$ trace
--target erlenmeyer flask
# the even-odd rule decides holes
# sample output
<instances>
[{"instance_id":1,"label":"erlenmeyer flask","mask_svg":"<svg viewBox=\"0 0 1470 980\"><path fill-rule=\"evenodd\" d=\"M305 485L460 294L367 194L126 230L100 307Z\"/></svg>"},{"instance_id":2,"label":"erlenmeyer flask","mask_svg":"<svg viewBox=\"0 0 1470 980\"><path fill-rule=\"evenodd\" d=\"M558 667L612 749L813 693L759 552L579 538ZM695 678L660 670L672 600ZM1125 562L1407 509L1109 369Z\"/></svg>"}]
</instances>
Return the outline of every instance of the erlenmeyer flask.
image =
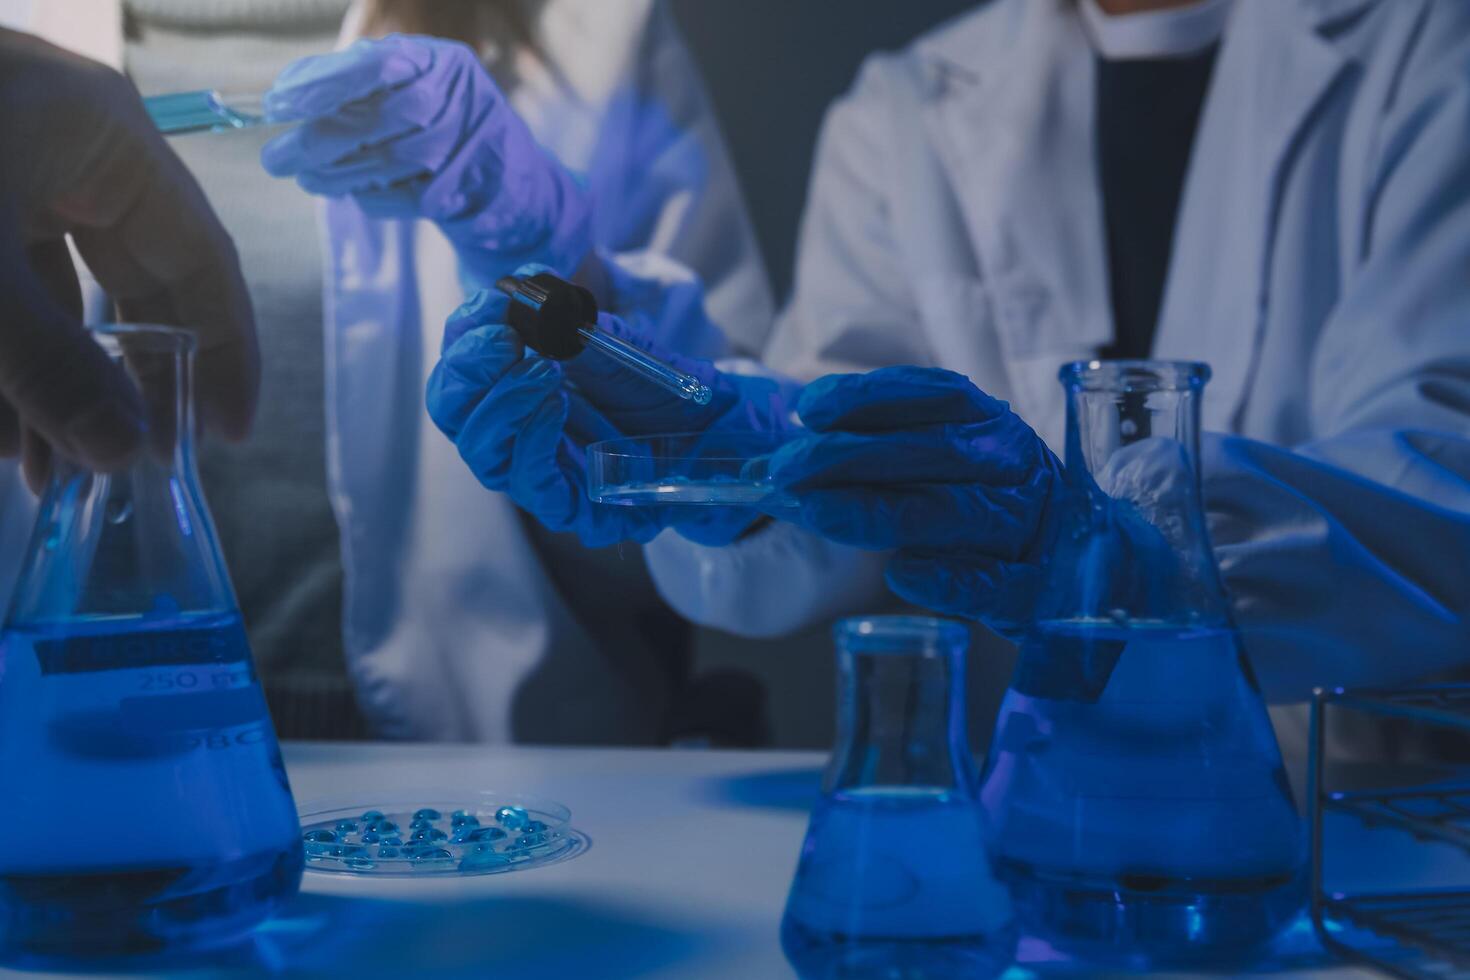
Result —
<instances>
[{"instance_id":1,"label":"erlenmeyer flask","mask_svg":"<svg viewBox=\"0 0 1470 980\"><path fill-rule=\"evenodd\" d=\"M1301 829L1264 704L1233 632L1206 533L1198 468L1199 401L1210 371L1201 363L1093 362L1068 365L1060 374L1068 399L1066 461L1072 499L1049 564L1047 589L1000 712L981 789L993 825L996 871L1011 884L1022 928L1080 955L1138 966L1249 956L1291 919L1303 899Z\"/></svg>"},{"instance_id":2,"label":"erlenmeyer flask","mask_svg":"<svg viewBox=\"0 0 1470 980\"><path fill-rule=\"evenodd\" d=\"M782 925L783 950L802 978L938 978L995 976L1013 957L1016 939L1009 896L992 875L985 848L985 825L976 790L975 767L967 746L964 713L964 656L969 633L957 623L918 617L848 619L836 625L839 707L837 741L827 769L822 795L814 807Z\"/></svg>"},{"instance_id":3,"label":"erlenmeyer flask","mask_svg":"<svg viewBox=\"0 0 1470 980\"><path fill-rule=\"evenodd\" d=\"M303 863L298 824L284 768L211 520L199 487L192 450L192 334L160 327L113 326L100 329L96 338L135 380L146 408L146 446L130 469L97 475L57 460L0 642L0 953L9 960L167 952L220 944L240 936L298 890Z\"/></svg>"}]
</instances>

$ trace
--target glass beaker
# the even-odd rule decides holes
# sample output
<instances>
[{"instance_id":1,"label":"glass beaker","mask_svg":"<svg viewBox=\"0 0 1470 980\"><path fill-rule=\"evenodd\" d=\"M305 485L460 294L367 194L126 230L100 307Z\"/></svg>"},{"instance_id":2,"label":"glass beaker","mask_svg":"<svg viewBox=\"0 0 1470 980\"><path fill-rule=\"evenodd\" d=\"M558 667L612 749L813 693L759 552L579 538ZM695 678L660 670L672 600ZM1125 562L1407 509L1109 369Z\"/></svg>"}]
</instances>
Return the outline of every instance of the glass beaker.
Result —
<instances>
[{"instance_id":1,"label":"glass beaker","mask_svg":"<svg viewBox=\"0 0 1470 980\"><path fill-rule=\"evenodd\" d=\"M913 978L985 977L999 974L1014 955L1016 937L1009 896L991 873L972 757L967 746L964 713L964 658L969 632L957 623L921 617L878 617L843 620L834 628L839 672L837 741L825 775L822 795L814 807L782 924L782 946L802 978Z\"/></svg>"},{"instance_id":2,"label":"glass beaker","mask_svg":"<svg viewBox=\"0 0 1470 980\"><path fill-rule=\"evenodd\" d=\"M992 824L996 870L1011 886L1023 930L1079 955L1135 966L1248 957L1292 919L1304 899L1300 824L1262 698L1235 636L1206 533L1198 463L1199 402L1209 369L1203 364L1156 362L1071 363L1060 372L1068 404L1066 455L1069 504L1049 560L1047 586L998 717L981 789Z\"/></svg>"},{"instance_id":3,"label":"glass beaker","mask_svg":"<svg viewBox=\"0 0 1470 980\"><path fill-rule=\"evenodd\" d=\"M17 960L171 952L227 943L258 923L299 888L303 859L295 807L233 593L198 481L193 449L193 335L160 327L117 325L99 328L96 339L135 381L145 407L145 447L127 469L111 474L88 472L57 458L0 641L0 957Z\"/></svg>"}]
</instances>

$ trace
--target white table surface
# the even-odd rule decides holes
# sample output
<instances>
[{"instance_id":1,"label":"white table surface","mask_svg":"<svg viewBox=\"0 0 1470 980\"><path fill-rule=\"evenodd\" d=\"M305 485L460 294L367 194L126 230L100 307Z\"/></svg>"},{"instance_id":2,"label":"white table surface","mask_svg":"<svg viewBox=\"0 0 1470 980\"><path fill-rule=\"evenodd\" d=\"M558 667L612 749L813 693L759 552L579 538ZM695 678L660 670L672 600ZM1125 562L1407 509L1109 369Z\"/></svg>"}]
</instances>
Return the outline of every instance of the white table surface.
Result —
<instances>
[{"instance_id":1,"label":"white table surface","mask_svg":"<svg viewBox=\"0 0 1470 980\"><path fill-rule=\"evenodd\" d=\"M572 824L591 838L591 848L571 860L530 871L436 881L367 879L307 873L301 895L245 948L174 970L169 976L271 975L409 976L456 975L525 980L644 977L713 980L793 977L779 950L777 927L824 757L816 753L561 749L389 744L358 745L288 744L284 750L297 802L345 796L372 805L376 793L439 788L490 789L558 800L572 809ZM1365 978L1374 974L1335 965L1315 952L1303 926L1297 929L1291 968L1274 968L1273 977ZM1022 947L1022 963L1007 976L1101 975L1075 966L1035 962L1034 948Z\"/></svg>"}]
</instances>

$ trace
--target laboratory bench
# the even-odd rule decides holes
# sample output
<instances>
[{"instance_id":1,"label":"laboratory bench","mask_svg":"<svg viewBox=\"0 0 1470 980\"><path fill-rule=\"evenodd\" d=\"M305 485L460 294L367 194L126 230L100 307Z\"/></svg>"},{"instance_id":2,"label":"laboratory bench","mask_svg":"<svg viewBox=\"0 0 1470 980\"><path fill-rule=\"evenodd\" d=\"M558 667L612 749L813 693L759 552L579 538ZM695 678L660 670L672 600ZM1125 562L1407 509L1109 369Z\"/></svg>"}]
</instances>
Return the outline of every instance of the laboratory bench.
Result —
<instances>
[{"instance_id":1,"label":"laboratory bench","mask_svg":"<svg viewBox=\"0 0 1470 980\"><path fill-rule=\"evenodd\" d=\"M344 798L371 803L376 794L451 789L502 791L559 801L571 809L572 825L588 838L589 847L569 860L526 871L445 879L381 879L307 873L301 894L242 947L168 970L171 977L327 974L345 976L491 976L530 980L651 977L745 980L793 977L777 942L779 920L825 756L818 753L540 748L425 744L287 743L284 750L297 802ZM1338 964L1322 953L1303 920L1284 939L1267 972L1274 977L1360 978L1377 974ZM1035 943L1023 942L1019 964L1007 976L1101 976L1099 970L1057 959Z\"/></svg>"}]
</instances>

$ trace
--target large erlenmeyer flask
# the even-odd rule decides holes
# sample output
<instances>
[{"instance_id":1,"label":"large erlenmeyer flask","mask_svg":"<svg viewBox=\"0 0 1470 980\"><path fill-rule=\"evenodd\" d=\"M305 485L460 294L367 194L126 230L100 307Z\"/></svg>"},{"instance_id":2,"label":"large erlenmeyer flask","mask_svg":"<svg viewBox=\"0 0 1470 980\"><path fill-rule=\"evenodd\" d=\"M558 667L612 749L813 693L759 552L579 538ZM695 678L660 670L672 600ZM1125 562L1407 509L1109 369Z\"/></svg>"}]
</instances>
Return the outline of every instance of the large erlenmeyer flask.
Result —
<instances>
[{"instance_id":1,"label":"large erlenmeyer flask","mask_svg":"<svg viewBox=\"0 0 1470 980\"><path fill-rule=\"evenodd\" d=\"M1210 372L1201 363L1093 362L1071 364L1060 372L1068 402L1066 458L1071 497L1049 565L1048 583L997 722L981 791L993 825L997 870L1011 884L1023 928L1077 954L1138 966L1248 956L1292 918L1302 898L1300 825L1264 705L1233 631L1206 533L1198 468L1199 401Z\"/></svg>"},{"instance_id":2,"label":"large erlenmeyer flask","mask_svg":"<svg viewBox=\"0 0 1470 980\"><path fill-rule=\"evenodd\" d=\"M918 617L874 617L840 621L834 631L838 647L838 735L820 797L813 810L782 926L783 949L803 980L982 977L998 975L1013 958L1016 936L1009 895L992 875L986 852L985 828L964 721L964 657L969 632L957 623Z\"/></svg>"},{"instance_id":3,"label":"large erlenmeyer flask","mask_svg":"<svg viewBox=\"0 0 1470 980\"><path fill-rule=\"evenodd\" d=\"M187 332L155 327L115 326L99 330L98 340L130 372L146 404L147 446L130 469L114 474L91 474L59 460L42 500L30 548L0 640L0 956L17 959L175 951L226 942L242 934L298 889L303 862L295 808L233 594L199 485L192 453L192 338Z\"/></svg>"}]
</instances>

